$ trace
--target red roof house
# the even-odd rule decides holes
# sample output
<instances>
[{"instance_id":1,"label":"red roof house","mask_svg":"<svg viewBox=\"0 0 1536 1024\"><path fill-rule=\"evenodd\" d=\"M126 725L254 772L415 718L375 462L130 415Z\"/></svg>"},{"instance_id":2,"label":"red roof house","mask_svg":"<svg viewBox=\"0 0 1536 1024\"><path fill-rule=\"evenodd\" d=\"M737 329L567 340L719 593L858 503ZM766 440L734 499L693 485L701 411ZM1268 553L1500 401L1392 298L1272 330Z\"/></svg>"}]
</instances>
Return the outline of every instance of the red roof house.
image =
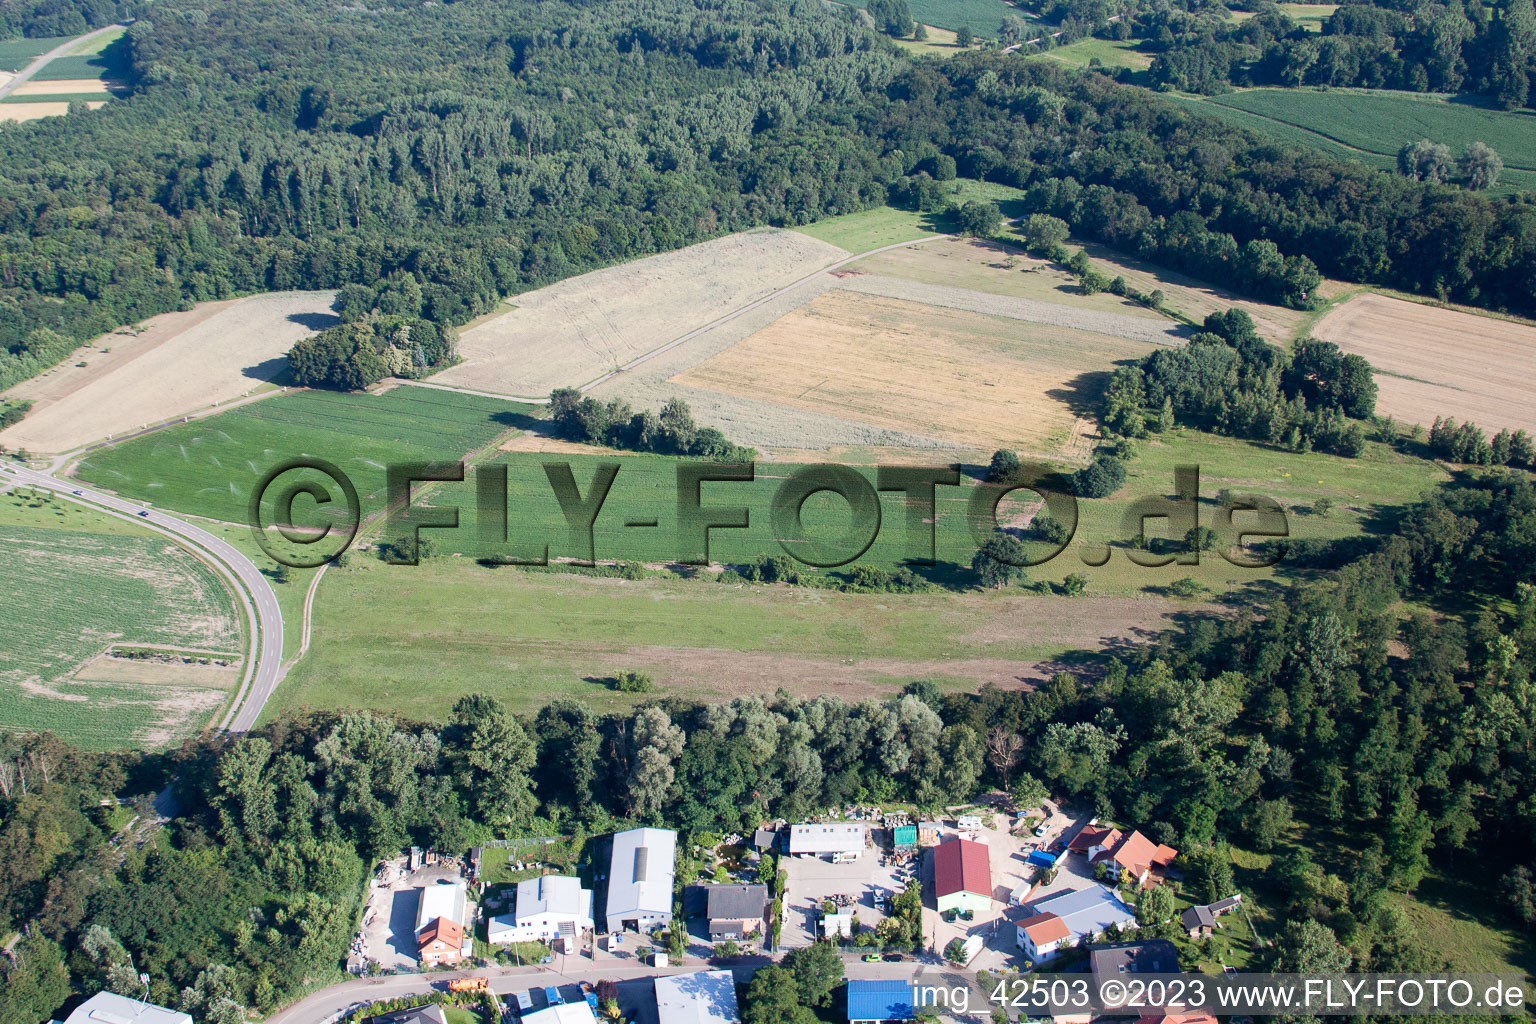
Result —
<instances>
[{"instance_id":1,"label":"red roof house","mask_svg":"<svg viewBox=\"0 0 1536 1024\"><path fill-rule=\"evenodd\" d=\"M934 847L933 860L936 899L941 912L954 906L963 910L965 904L975 902L964 899L964 893L989 902L992 896L989 851L987 844L961 839L956 839Z\"/></svg>"}]
</instances>

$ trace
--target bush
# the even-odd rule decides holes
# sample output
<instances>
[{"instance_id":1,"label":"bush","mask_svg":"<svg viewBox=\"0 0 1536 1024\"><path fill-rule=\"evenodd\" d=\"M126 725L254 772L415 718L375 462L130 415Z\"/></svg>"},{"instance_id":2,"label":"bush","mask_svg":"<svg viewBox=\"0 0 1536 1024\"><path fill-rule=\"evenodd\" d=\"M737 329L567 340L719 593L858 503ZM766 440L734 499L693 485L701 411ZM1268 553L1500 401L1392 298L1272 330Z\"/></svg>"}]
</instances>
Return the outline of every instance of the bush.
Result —
<instances>
[{"instance_id":1,"label":"bush","mask_svg":"<svg viewBox=\"0 0 1536 1024\"><path fill-rule=\"evenodd\" d=\"M1207 591L1206 587L1191 577L1185 577L1168 584L1167 591L1177 597L1186 598L1194 598Z\"/></svg>"},{"instance_id":2,"label":"bush","mask_svg":"<svg viewBox=\"0 0 1536 1024\"><path fill-rule=\"evenodd\" d=\"M1074 573L1067 576L1060 587L1063 595L1071 597L1081 596L1086 592L1089 579L1084 573Z\"/></svg>"},{"instance_id":3,"label":"bush","mask_svg":"<svg viewBox=\"0 0 1536 1024\"><path fill-rule=\"evenodd\" d=\"M1020 469L1020 459L1015 451L1004 449L999 449L993 453L989 465L986 479L990 482L1005 482L1012 478Z\"/></svg>"},{"instance_id":4,"label":"bush","mask_svg":"<svg viewBox=\"0 0 1536 1024\"><path fill-rule=\"evenodd\" d=\"M655 691L654 680L647 674L633 670L623 670L612 681L611 688L619 692L634 693L649 693Z\"/></svg>"},{"instance_id":5,"label":"bush","mask_svg":"<svg viewBox=\"0 0 1536 1024\"><path fill-rule=\"evenodd\" d=\"M1088 467L1074 474L1073 483L1078 497L1101 498L1110 496L1124 484L1126 477L1126 471L1123 461L1110 455L1101 455Z\"/></svg>"}]
</instances>

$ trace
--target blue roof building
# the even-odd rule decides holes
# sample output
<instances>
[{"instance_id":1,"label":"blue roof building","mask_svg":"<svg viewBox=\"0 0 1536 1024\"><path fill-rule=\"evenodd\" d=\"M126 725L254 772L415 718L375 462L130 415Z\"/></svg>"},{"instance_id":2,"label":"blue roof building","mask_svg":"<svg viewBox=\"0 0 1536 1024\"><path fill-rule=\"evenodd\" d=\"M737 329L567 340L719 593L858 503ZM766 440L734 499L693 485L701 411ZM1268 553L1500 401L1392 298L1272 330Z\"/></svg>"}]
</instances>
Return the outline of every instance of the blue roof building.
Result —
<instances>
[{"instance_id":1,"label":"blue roof building","mask_svg":"<svg viewBox=\"0 0 1536 1024\"><path fill-rule=\"evenodd\" d=\"M910 983L898 980L849 980L847 984L848 1019L851 1024L859 1022L877 1022L891 1020L911 1020L916 1014L915 994Z\"/></svg>"}]
</instances>

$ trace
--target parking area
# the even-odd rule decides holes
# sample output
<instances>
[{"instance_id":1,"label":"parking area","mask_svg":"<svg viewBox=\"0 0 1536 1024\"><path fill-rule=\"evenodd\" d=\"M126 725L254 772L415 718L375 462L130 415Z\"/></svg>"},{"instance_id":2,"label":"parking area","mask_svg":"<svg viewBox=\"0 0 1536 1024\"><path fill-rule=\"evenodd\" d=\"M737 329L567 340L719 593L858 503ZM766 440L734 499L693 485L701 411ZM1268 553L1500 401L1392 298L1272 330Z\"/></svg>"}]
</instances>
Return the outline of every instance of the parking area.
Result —
<instances>
[{"instance_id":1,"label":"parking area","mask_svg":"<svg viewBox=\"0 0 1536 1024\"><path fill-rule=\"evenodd\" d=\"M415 931L415 923L418 906L417 887L436 884L439 880L459 878L457 868L435 866L422 868L413 873L405 873L405 859L401 857L387 863L371 882L360 935L362 958L377 963L380 970L399 972L420 970ZM468 904L466 914L470 921L474 921L475 905Z\"/></svg>"},{"instance_id":2,"label":"parking area","mask_svg":"<svg viewBox=\"0 0 1536 1024\"><path fill-rule=\"evenodd\" d=\"M879 898L888 901L915 876L915 867L882 864L886 857L877 849L868 849L854 861L842 865L812 857L787 857L780 864L788 874L781 941L784 948L799 948L815 941L820 909L826 901L845 897L863 928L874 928L887 914L876 905Z\"/></svg>"}]
</instances>

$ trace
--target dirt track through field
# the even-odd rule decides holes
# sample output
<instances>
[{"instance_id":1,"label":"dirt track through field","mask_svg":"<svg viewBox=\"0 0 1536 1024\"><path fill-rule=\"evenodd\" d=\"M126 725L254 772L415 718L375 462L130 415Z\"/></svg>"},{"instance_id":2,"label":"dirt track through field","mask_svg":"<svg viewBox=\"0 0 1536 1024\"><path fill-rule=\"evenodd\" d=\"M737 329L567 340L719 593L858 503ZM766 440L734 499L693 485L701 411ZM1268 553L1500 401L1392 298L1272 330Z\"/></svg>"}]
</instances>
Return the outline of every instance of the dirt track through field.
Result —
<instances>
[{"instance_id":1,"label":"dirt track through field","mask_svg":"<svg viewBox=\"0 0 1536 1024\"><path fill-rule=\"evenodd\" d=\"M557 387L583 385L693 329L849 255L843 250L796 232L765 229L730 236L593 272L512 298L513 309L465 331L460 340L461 363L433 377L435 382L509 395L542 396Z\"/></svg>"},{"instance_id":2,"label":"dirt track through field","mask_svg":"<svg viewBox=\"0 0 1536 1024\"><path fill-rule=\"evenodd\" d=\"M1378 294L1361 294L1334 309L1313 330L1314 337L1336 343L1346 352L1362 355L1377 369L1378 413L1393 416L1406 423L1428 426L1438 415L1476 423L1491 434L1501 429L1536 431L1536 382L1528 371L1536 365L1536 326L1419 304Z\"/></svg>"}]
</instances>

